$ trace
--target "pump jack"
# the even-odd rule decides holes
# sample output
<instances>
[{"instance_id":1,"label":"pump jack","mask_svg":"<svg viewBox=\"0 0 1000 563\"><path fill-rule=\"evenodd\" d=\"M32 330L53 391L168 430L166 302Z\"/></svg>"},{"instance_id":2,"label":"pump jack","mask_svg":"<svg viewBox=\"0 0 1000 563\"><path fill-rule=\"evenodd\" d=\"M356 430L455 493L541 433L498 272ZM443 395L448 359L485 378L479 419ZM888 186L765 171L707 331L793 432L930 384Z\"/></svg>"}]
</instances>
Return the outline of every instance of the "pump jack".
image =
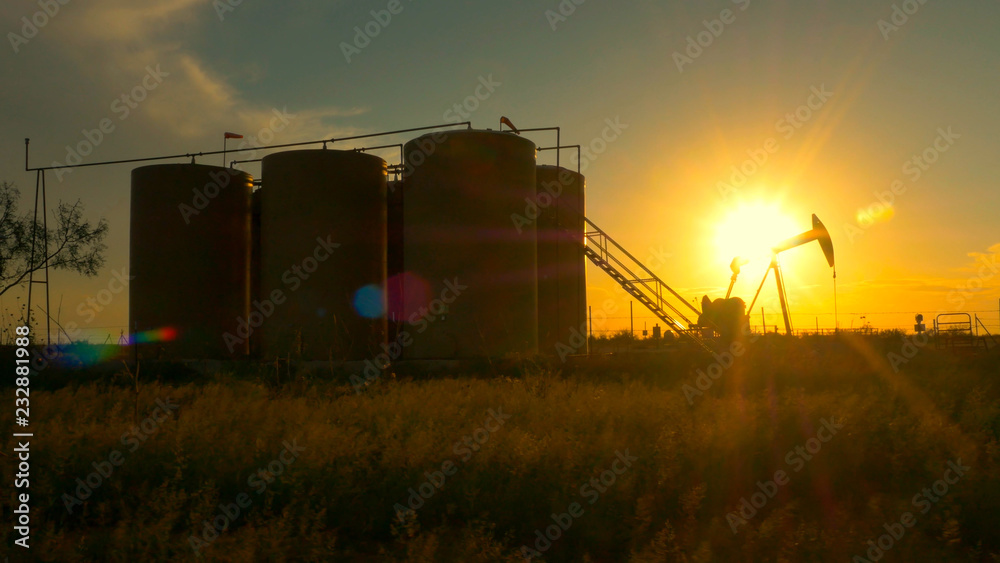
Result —
<instances>
[{"instance_id":1,"label":"pump jack","mask_svg":"<svg viewBox=\"0 0 1000 563\"><path fill-rule=\"evenodd\" d=\"M748 317L758 297L770 271L774 272L786 333L790 335L792 330L783 281L778 256L782 252L815 241L819 242L829 266L834 269L834 281L836 276L834 253L831 237L827 229L814 213L812 219L813 228L783 241L771 248L772 256L770 265L767 270L747 311ZM731 267L734 271L732 281L734 282L739 270L738 266ZM734 258L733 266L737 264Z\"/></svg>"}]
</instances>

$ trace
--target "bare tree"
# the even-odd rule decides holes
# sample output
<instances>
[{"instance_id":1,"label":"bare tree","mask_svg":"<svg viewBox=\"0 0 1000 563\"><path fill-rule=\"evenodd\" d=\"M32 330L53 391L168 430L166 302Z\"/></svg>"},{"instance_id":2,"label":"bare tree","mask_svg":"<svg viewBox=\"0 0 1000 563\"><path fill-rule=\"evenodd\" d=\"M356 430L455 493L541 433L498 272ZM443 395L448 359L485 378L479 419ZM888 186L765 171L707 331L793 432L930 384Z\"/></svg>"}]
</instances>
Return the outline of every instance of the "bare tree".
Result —
<instances>
[{"instance_id":1,"label":"bare tree","mask_svg":"<svg viewBox=\"0 0 1000 563\"><path fill-rule=\"evenodd\" d=\"M107 247L103 242L108 232L108 222L102 217L95 225L83 218L83 203L79 200L71 204L59 202L55 211L54 226L48 229L48 248L43 248L44 232L41 220L36 222L30 213L20 214L18 206L20 192L11 182L0 182L0 296L10 289L27 284L30 273L44 268L46 257L50 269L72 271L88 277L95 276L105 261L104 252ZM34 236L36 246L32 260L32 240Z\"/></svg>"}]
</instances>

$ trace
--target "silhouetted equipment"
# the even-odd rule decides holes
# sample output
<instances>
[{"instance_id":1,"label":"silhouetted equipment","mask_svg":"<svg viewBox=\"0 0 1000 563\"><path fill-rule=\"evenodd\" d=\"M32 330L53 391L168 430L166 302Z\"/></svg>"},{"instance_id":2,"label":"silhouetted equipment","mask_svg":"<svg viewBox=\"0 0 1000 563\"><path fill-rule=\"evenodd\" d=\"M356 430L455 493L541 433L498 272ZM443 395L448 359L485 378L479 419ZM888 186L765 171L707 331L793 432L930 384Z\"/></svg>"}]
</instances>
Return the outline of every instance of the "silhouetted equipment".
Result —
<instances>
[{"instance_id":1,"label":"silhouetted equipment","mask_svg":"<svg viewBox=\"0 0 1000 563\"><path fill-rule=\"evenodd\" d=\"M791 334L792 330L782 275L778 259L778 255L782 252L814 241L818 241L830 267L835 269L834 250L829 232L814 213L812 219L813 228L783 241L772 247L772 256L771 263L760 284L748 310L748 314L753 307L770 271L774 271L779 299L787 335ZM836 275L834 270L834 280Z\"/></svg>"},{"instance_id":2,"label":"silhouetted equipment","mask_svg":"<svg viewBox=\"0 0 1000 563\"><path fill-rule=\"evenodd\" d=\"M812 219L813 228L800 234L785 240L772 247L772 253L776 255L786 250L814 241L818 241L826 259L831 268L835 267L834 251L831 238L827 229L814 213Z\"/></svg>"},{"instance_id":3,"label":"silhouetted equipment","mask_svg":"<svg viewBox=\"0 0 1000 563\"><path fill-rule=\"evenodd\" d=\"M190 157L192 164L152 165L132 172L132 290L129 327L138 333L174 328L180 338L156 344L171 358L241 358L253 350L266 358L286 356L307 360L365 360L382 354L409 359L476 358L535 353L563 341L573 346L574 330L586 329L585 257L602 269L673 331L712 353L713 349L697 330L707 326L727 339L735 336L746 316L742 299L730 298L704 302L702 313L584 216L584 176L559 167L560 127L517 129L507 117L500 118L500 131L477 131L465 122L263 147L273 149L323 143L324 149L274 153L262 158L263 187L252 195L253 179L241 171L193 164L196 157L225 154L230 133L224 134L224 150L53 167L93 166ZM362 151L391 145L348 151L326 150L327 143L468 125L469 129L430 132L403 145L403 176L387 194L387 162ZM829 234L814 214L813 229L776 245L770 269L774 269L787 329L791 330L777 254L816 239L833 268L833 249ZM539 150L556 150L556 166L536 166L536 145L520 134L552 130L557 144ZM388 320L394 323L393 338L407 334L395 349L386 341ZM732 283L744 262L734 258ZM654 339L661 336L660 325L654 326ZM44 206L44 176L40 176Z\"/></svg>"},{"instance_id":4,"label":"silhouetted equipment","mask_svg":"<svg viewBox=\"0 0 1000 563\"><path fill-rule=\"evenodd\" d=\"M940 313L934 319L933 335L936 348L957 350L974 348L978 346L979 340L974 336L972 316L968 313Z\"/></svg>"},{"instance_id":5,"label":"silhouetted equipment","mask_svg":"<svg viewBox=\"0 0 1000 563\"><path fill-rule=\"evenodd\" d=\"M250 299L251 201L252 177L244 172L219 167L193 164L161 164L136 168L131 173L130 266L130 328L136 333L172 328L177 330L176 340L138 345L147 350L155 346L170 358L191 359L221 359L245 357L249 351L248 339L226 345L223 334L236 332L238 320L247 318Z\"/></svg>"},{"instance_id":6,"label":"silhouetted equipment","mask_svg":"<svg viewBox=\"0 0 1000 563\"><path fill-rule=\"evenodd\" d=\"M977 314L975 317L976 327L976 333L978 337L978 331L981 327L984 333L984 336L980 337L988 350L1000 344L992 334ZM989 341L985 340L988 336Z\"/></svg>"},{"instance_id":7,"label":"silhouetted equipment","mask_svg":"<svg viewBox=\"0 0 1000 563\"><path fill-rule=\"evenodd\" d=\"M515 217L525 217L527 203L534 199L536 188L535 143L512 133L471 130L452 130L423 135L404 144L404 157L409 175L405 178L402 197L403 303L396 316L407 319L408 327L420 322L423 329L408 329L413 342L402 351L406 359L457 358L537 353L538 347L538 304L536 222L520 223ZM460 287L460 294L446 290L450 285ZM443 296L453 297L448 304Z\"/></svg>"},{"instance_id":8,"label":"silhouetted equipment","mask_svg":"<svg viewBox=\"0 0 1000 563\"><path fill-rule=\"evenodd\" d=\"M386 277L386 198L387 164L382 158L360 152L316 149L281 152L265 156L262 161L262 187L260 224L261 264L259 302L271 301L275 305L267 320L258 329L264 358L298 356L305 360L362 360L371 358L380 352L386 336L384 288ZM276 303L275 291L284 297L284 302Z\"/></svg>"},{"instance_id":9,"label":"silhouetted equipment","mask_svg":"<svg viewBox=\"0 0 1000 563\"><path fill-rule=\"evenodd\" d=\"M536 168L537 241L538 301L538 327L539 351L555 355L557 343L568 345L574 335L586 333L586 258L584 252L585 179L583 175L560 167L543 165ZM575 353L586 353L586 348L576 348Z\"/></svg>"},{"instance_id":10,"label":"silhouetted equipment","mask_svg":"<svg viewBox=\"0 0 1000 563\"><path fill-rule=\"evenodd\" d=\"M36 256L41 256L42 266L36 270L40 279L35 280L36 268L28 269L28 290L26 311L23 322L29 329L33 326L32 321L31 305L35 284L45 285L45 311L50 310L49 265L48 240L46 190L45 169L38 169L36 173L36 189L32 225L37 224L41 215L41 233L32 233L31 247L28 264L37 264ZM51 343L51 316L46 313L46 344ZM25 156L26 171L28 168L28 147L30 140L26 137L25 142L26 151ZM30 334L35 335L35 330L29 330ZM39 196L41 196L41 208L39 208Z\"/></svg>"},{"instance_id":11,"label":"silhouetted equipment","mask_svg":"<svg viewBox=\"0 0 1000 563\"><path fill-rule=\"evenodd\" d=\"M727 344L738 338L744 326L748 326L749 320L745 303L740 297L710 300L707 295L702 298L702 312L698 318L698 326L708 327L718 333L722 343Z\"/></svg>"},{"instance_id":12,"label":"silhouetted equipment","mask_svg":"<svg viewBox=\"0 0 1000 563\"><path fill-rule=\"evenodd\" d=\"M701 315L698 310L625 249L591 221L585 218L587 243L584 250L587 257L616 281L624 289L652 312L677 334L688 338L707 352L715 352L695 329L697 325L686 315Z\"/></svg>"},{"instance_id":13,"label":"silhouetted equipment","mask_svg":"<svg viewBox=\"0 0 1000 563\"><path fill-rule=\"evenodd\" d=\"M924 318L922 314L915 314L915 323L914 328L915 332L919 334L926 330L926 326L923 322Z\"/></svg>"},{"instance_id":14,"label":"silhouetted equipment","mask_svg":"<svg viewBox=\"0 0 1000 563\"><path fill-rule=\"evenodd\" d=\"M267 302L249 311L245 305L251 298L249 265L254 246L251 223L258 215L250 210L251 177L239 171L195 165L196 158L241 152L329 144L423 131L466 127L471 130L471 122L466 121L266 146L242 146L227 152L227 140L242 135L224 132L224 150L35 167L30 167L29 139L25 139L25 171L37 171L35 217L45 223L47 215L44 171L186 159L190 159L190 165L150 166L133 170L132 244L130 250L135 268L144 273L133 287L130 313L137 321L128 328L138 333L130 341L136 344L158 338L164 358L246 356L247 340L257 341L260 334L242 335L257 333L272 310ZM375 254L382 256L382 275L371 284L362 287L352 295L353 310L366 318L370 315L384 316L385 229L375 229L383 241ZM46 312L48 308L48 260L44 260L37 280L33 269L28 280L28 311L32 302L34 284L46 284ZM350 192L348 210L377 209L385 226L384 189L382 205L367 208L359 196ZM350 187L352 179L349 173L345 180L309 179L306 183ZM32 238L32 253L30 261L34 264L39 241L44 249L47 229ZM281 282L299 287L306 278L290 268L289 277ZM204 221L181 230L170 222L177 217L192 224L208 216L207 226ZM299 256L299 271L308 270L316 256ZM367 337L352 332L348 345L352 350ZM329 322L343 326L348 318L334 315ZM206 297L185 298L198 287ZM317 316L325 317L329 309L325 306L314 309ZM372 256L368 253L358 269L364 271ZM282 220L293 224L295 213L282 215ZM330 348L323 359L333 358L335 350ZM384 184L386 166L381 164L381 180ZM298 211L311 209L309 200ZM296 347L301 347L301 334L296 337ZM344 306L337 300L330 309ZM538 330L532 318L531 331ZM268 199L280 201L276 193ZM347 277L338 283L350 284ZM192 342L201 342L201 346L188 345Z\"/></svg>"},{"instance_id":15,"label":"silhouetted equipment","mask_svg":"<svg viewBox=\"0 0 1000 563\"><path fill-rule=\"evenodd\" d=\"M997 341L981 322L976 314L974 322L973 317L970 313L940 313L934 319L934 328L931 334L936 349L949 349L955 352L969 352L977 350L980 346L987 350L997 345ZM977 330L981 327L984 331L985 335L979 335Z\"/></svg>"}]
</instances>

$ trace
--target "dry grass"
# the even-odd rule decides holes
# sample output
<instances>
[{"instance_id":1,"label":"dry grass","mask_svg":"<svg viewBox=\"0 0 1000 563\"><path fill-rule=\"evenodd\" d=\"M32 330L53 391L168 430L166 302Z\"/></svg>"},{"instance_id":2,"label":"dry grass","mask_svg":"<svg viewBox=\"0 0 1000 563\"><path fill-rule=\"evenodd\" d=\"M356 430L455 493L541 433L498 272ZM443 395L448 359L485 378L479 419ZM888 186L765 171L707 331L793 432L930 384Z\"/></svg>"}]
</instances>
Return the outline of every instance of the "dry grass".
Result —
<instances>
[{"instance_id":1,"label":"dry grass","mask_svg":"<svg viewBox=\"0 0 1000 563\"><path fill-rule=\"evenodd\" d=\"M1000 553L1000 446L1000 394L997 353L964 358L925 349L898 374L891 371L884 352L900 348L898 340L767 339L757 344L690 406L680 388L705 361L680 353L602 361L561 371L549 366L503 366L500 377L383 378L359 396L344 378L298 375L279 386L250 374L223 374L195 383L142 383L138 400L140 420L151 415L159 397L181 405L132 453L121 437L132 425L133 393L124 380L92 382L32 393L32 551L40 561L159 561L196 559L188 539L244 492L253 502L214 542L200 549L202 561L522 561L518 550L576 500L586 510L540 559L547 561L849 561L909 510L918 520L885 556L885 561L995 561ZM734 535L725 516L778 470L787 470L791 481ZM442 488L402 523L392 508L450 459L457 467ZM924 515L910 499L942 476L948 461L959 458L973 469ZM124 463L69 515L62 500L115 449L123 453ZM791 470L785 454L814 436L824 417L844 426L798 473ZM284 442L293 440L306 449L260 495L247 483L252 474L280 456ZM626 449L639 459L590 505L579 488L602 472ZM482 426L492 408L511 417L468 457L453 446ZM13 531L4 525L0 536L11 546ZM2 457L4 475L11 475L12 458ZM10 497L3 498L4 517L10 522ZM12 438L4 437L3 451L13 451ZM11 408L0 417L10 428Z\"/></svg>"}]
</instances>

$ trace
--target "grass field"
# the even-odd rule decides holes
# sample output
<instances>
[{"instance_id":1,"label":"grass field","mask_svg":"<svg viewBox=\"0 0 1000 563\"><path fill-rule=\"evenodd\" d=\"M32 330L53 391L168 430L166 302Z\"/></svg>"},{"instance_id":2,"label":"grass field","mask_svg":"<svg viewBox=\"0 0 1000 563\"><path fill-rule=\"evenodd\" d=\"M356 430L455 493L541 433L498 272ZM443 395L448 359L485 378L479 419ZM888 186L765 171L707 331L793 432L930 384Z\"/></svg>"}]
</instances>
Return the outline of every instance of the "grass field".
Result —
<instances>
[{"instance_id":1,"label":"grass field","mask_svg":"<svg viewBox=\"0 0 1000 563\"><path fill-rule=\"evenodd\" d=\"M1000 550L1000 354L957 355L924 347L895 372L886 354L899 353L904 342L894 335L881 337L762 338L728 367L683 350L628 355L562 365L528 362L492 364L454 375L388 374L357 394L344 375L320 371L277 376L265 367L200 376L142 366L138 396L127 375L43 372L33 379L31 462L31 552L37 561L524 561L657 561L998 561ZM4 495L2 535L13 562L24 558L13 542L11 495ZM7 431L2 439L4 481L14 473L14 440ZM13 428L13 409L3 409L4 428Z\"/></svg>"}]
</instances>

